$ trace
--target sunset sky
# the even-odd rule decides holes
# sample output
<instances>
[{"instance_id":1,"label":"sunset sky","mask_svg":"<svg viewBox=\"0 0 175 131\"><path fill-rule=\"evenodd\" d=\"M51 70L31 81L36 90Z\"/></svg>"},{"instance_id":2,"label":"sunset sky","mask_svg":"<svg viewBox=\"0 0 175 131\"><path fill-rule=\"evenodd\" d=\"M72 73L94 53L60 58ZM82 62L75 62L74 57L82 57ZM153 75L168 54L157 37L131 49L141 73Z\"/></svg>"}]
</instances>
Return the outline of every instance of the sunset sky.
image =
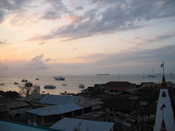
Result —
<instances>
[{"instance_id":1,"label":"sunset sky","mask_svg":"<svg viewBox=\"0 0 175 131\"><path fill-rule=\"evenodd\" d=\"M0 0L0 70L1 74L11 74L28 72L33 73L48 73L75 74L116 73L151 73L152 71L159 72L160 70L159 66L162 61L165 61L168 72L175 72L175 0Z\"/></svg>"}]
</instances>

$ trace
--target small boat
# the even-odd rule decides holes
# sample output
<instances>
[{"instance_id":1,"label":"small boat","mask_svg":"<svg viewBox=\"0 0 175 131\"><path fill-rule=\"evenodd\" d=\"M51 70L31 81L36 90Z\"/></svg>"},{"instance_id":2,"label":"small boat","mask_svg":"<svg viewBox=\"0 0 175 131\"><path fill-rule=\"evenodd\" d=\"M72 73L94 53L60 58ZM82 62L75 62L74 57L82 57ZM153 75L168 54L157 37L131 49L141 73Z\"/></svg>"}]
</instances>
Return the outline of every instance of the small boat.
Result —
<instances>
[{"instance_id":1,"label":"small boat","mask_svg":"<svg viewBox=\"0 0 175 131\"><path fill-rule=\"evenodd\" d=\"M21 82L29 82L25 79L22 79Z\"/></svg>"},{"instance_id":2,"label":"small boat","mask_svg":"<svg viewBox=\"0 0 175 131\"><path fill-rule=\"evenodd\" d=\"M65 77L59 76L58 77L54 77L55 80L60 81L64 81L65 79Z\"/></svg>"},{"instance_id":3,"label":"small boat","mask_svg":"<svg viewBox=\"0 0 175 131\"><path fill-rule=\"evenodd\" d=\"M18 82L14 82L14 85L18 85L19 83Z\"/></svg>"},{"instance_id":4,"label":"small boat","mask_svg":"<svg viewBox=\"0 0 175 131\"><path fill-rule=\"evenodd\" d=\"M51 85L47 85L43 87L46 89L55 89L57 87L52 85Z\"/></svg>"},{"instance_id":5,"label":"small boat","mask_svg":"<svg viewBox=\"0 0 175 131\"><path fill-rule=\"evenodd\" d=\"M4 83L0 83L0 86L4 86L5 84Z\"/></svg>"},{"instance_id":6,"label":"small boat","mask_svg":"<svg viewBox=\"0 0 175 131\"><path fill-rule=\"evenodd\" d=\"M80 84L79 87L80 89L84 89L86 87L82 84Z\"/></svg>"},{"instance_id":7,"label":"small boat","mask_svg":"<svg viewBox=\"0 0 175 131\"><path fill-rule=\"evenodd\" d=\"M67 86L67 84L63 83L62 86Z\"/></svg>"}]
</instances>

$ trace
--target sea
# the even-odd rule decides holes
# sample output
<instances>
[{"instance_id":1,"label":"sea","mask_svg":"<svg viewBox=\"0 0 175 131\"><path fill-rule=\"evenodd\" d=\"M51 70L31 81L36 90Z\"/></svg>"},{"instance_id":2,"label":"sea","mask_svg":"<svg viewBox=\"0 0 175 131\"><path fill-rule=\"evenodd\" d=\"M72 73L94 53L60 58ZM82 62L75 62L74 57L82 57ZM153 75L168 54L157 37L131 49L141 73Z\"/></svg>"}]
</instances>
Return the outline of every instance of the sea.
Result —
<instances>
[{"instance_id":1,"label":"sea","mask_svg":"<svg viewBox=\"0 0 175 131\"><path fill-rule=\"evenodd\" d=\"M40 87L40 92L44 94L46 93L53 94L58 94L62 93L66 91L68 93L79 93L83 89L79 88L80 83L81 84L83 84L85 88L92 86L94 86L94 84L103 84L110 81L128 81L134 83L139 84L142 82L153 82L160 83L161 81L161 74L157 74L155 77L151 77L147 75L135 74L130 75L132 74L126 75L127 74L123 75L65 75L65 80L63 81L56 81L54 78L54 76L47 75L41 76L0 76L0 90L5 91L15 91L19 92L21 88L18 86L20 86L24 83L21 82L22 79L26 79L31 82L35 85L39 85ZM175 74L169 74L167 75L166 76L166 80L175 83ZM47 85L53 85L57 87L54 89L45 89L44 86ZM16 82L20 84L16 85L13 83ZM36 80L37 77L40 80Z\"/></svg>"}]
</instances>

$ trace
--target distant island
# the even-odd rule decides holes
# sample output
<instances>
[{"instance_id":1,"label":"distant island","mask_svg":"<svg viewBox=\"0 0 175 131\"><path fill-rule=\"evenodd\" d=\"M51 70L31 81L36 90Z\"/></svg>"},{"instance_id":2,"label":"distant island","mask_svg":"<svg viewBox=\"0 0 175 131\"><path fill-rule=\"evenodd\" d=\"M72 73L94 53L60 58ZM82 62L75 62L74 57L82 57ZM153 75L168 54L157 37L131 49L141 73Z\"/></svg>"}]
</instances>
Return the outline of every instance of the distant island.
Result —
<instances>
[{"instance_id":1,"label":"distant island","mask_svg":"<svg viewBox=\"0 0 175 131\"><path fill-rule=\"evenodd\" d=\"M96 74L96 76L108 76L112 74L110 74Z\"/></svg>"}]
</instances>

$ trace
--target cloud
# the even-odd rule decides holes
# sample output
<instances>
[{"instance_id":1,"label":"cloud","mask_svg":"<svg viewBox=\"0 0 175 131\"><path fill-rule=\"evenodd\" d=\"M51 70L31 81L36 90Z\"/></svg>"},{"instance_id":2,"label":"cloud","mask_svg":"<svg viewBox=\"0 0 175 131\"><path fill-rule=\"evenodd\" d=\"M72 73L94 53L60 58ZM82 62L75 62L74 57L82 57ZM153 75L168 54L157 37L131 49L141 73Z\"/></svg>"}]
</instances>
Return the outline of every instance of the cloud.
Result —
<instances>
[{"instance_id":1,"label":"cloud","mask_svg":"<svg viewBox=\"0 0 175 131\"><path fill-rule=\"evenodd\" d=\"M143 68L150 64L157 64L161 62L162 61L164 61L168 63L172 63L175 64L174 60L175 52L175 45L170 45L172 46L167 46L155 49L148 49L144 50L142 49L135 51L129 51L126 53L114 54L106 56L107 57L102 60L96 62L101 66L104 65L129 65L127 66L134 65L136 66L142 63Z\"/></svg>"},{"instance_id":2,"label":"cloud","mask_svg":"<svg viewBox=\"0 0 175 131\"><path fill-rule=\"evenodd\" d=\"M32 61L30 61L26 64L26 68L30 69L31 70L40 70L47 69L47 65L46 62L48 62L44 60L44 56L42 53L41 55L33 57L31 60Z\"/></svg>"},{"instance_id":3,"label":"cloud","mask_svg":"<svg viewBox=\"0 0 175 131\"><path fill-rule=\"evenodd\" d=\"M57 37L63 37L70 38L70 39L86 37L97 34L106 33L117 31L128 30L136 28L140 28L144 26L140 23L142 23L147 21L156 19L161 18L171 17L175 16L175 1L173 0L140 0L129 0L131 1L125 0L91 0L91 5L95 7L95 8L88 9L87 11L71 24L57 29L55 32L55 30L49 34L44 36L39 37L42 39L51 39ZM55 13L49 13L49 18L54 17L55 17ZM73 12L74 15L76 15L76 12ZM56 2L56 0L53 1Z\"/></svg>"},{"instance_id":4,"label":"cloud","mask_svg":"<svg viewBox=\"0 0 175 131\"><path fill-rule=\"evenodd\" d=\"M77 8L76 6L76 10L83 10L83 7L82 6L78 6Z\"/></svg>"},{"instance_id":5,"label":"cloud","mask_svg":"<svg viewBox=\"0 0 175 131\"><path fill-rule=\"evenodd\" d=\"M0 9L0 23L3 21L5 13L4 11Z\"/></svg>"},{"instance_id":6,"label":"cloud","mask_svg":"<svg viewBox=\"0 0 175 131\"><path fill-rule=\"evenodd\" d=\"M135 40L136 38L136 42L134 43L138 43L135 45L138 47L140 47L146 44L151 44L155 42L160 42L166 40L168 40L172 38L175 38L175 32L168 32L163 34L162 34L155 36L154 36L147 38L136 37Z\"/></svg>"},{"instance_id":7,"label":"cloud","mask_svg":"<svg viewBox=\"0 0 175 131\"><path fill-rule=\"evenodd\" d=\"M25 6L28 1L29 3L29 0L0 0L0 21L1 23L7 14L8 16L8 13L12 13L17 10L22 9L24 9L24 5Z\"/></svg>"},{"instance_id":8,"label":"cloud","mask_svg":"<svg viewBox=\"0 0 175 131\"><path fill-rule=\"evenodd\" d=\"M151 69L157 69L158 73L160 71L159 68L160 70L159 66L162 61L166 61L165 62L168 68L166 69L170 72L174 72L175 68L174 55L175 57L175 45L170 45L172 46L167 46L155 49L142 49L135 51L129 51L120 53L112 54L94 54L82 57L81 58L85 60L83 61L89 61L88 63L84 64L74 64L74 66L78 66L82 71L84 69L84 72L86 72L84 68L89 71L90 68L91 73L107 72L110 73L139 73L146 72L151 73ZM94 60L95 58L95 62Z\"/></svg>"},{"instance_id":9,"label":"cloud","mask_svg":"<svg viewBox=\"0 0 175 131\"><path fill-rule=\"evenodd\" d=\"M172 38L175 38L175 32L168 32L168 33L161 35L158 36L148 40L148 42L162 41L165 40Z\"/></svg>"},{"instance_id":10,"label":"cloud","mask_svg":"<svg viewBox=\"0 0 175 131\"><path fill-rule=\"evenodd\" d=\"M61 18L61 16L65 15L65 13L70 13L66 6L65 5L62 0L46 0L47 3L49 3L51 7L46 11L42 17L44 19L52 19L50 20Z\"/></svg>"},{"instance_id":11,"label":"cloud","mask_svg":"<svg viewBox=\"0 0 175 131\"><path fill-rule=\"evenodd\" d=\"M120 53L112 54L94 54L80 57L85 60L90 62L74 63L70 63L52 62L53 60L49 58L45 58L43 54L33 57L30 61L13 63L2 64L0 65L5 65L2 67L0 66L2 70L6 68L8 68L3 72L7 71L11 71L14 74L21 73L38 74L45 73L49 73L49 75L66 74L86 74L107 73L113 73L111 74L119 73L123 74L124 73L140 73L145 72L150 73L153 68L158 70L155 71L159 72L160 70L159 66L162 61L165 61L167 68L168 72L174 72L175 70L175 64L174 60L175 52L175 45L170 45L172 46L167 46L155 49L145 49L147 50L142 49L135 51L129 51Z\"/></svg>"},{"instance_id":12,"label":"cloud","mask_svg":"<svg viewBox=\"0 0 175 131\"><path fill-rule=\"evenodd\" d=\"M0 5L1 9L15 10L21 8L27 0L0 0Z\"/></svg>"},{"instance_id":13,"label":"cloud","mask_svg":"<svg viewBox=\"0 0 175 131\"><path fill-rule=\"evenodd\" d=\"M0 72L1 72L0 76L3 75L29 75L44 74L53 73L51 72L53 67L55 68L56 67L52 64L50 63L54 61L53 59L45 57L44 54L40 54L40 55L34 57L29 60L25 61L21 60L23 61L12 61L0 60Z\"/></svg>"},{"instance_id":14,"label":"cloud","mask_svg":"<svg viewBox=\"0 0 175 131\"><path fill-rule=\"evenodd\" d=\"M7 44L9 43L5 40L0 40L0 45L3 44Z\"/></svg>"},{"instance_id":15,"label":"cloud","mask_svg":"<svg viewBox=\"0 0 175 131\"><path fill-rule=\"evenodd\" d=\"M5 42L4 41L0 41L0 44L4 44Z\"/></svg>"}]
</instances>

